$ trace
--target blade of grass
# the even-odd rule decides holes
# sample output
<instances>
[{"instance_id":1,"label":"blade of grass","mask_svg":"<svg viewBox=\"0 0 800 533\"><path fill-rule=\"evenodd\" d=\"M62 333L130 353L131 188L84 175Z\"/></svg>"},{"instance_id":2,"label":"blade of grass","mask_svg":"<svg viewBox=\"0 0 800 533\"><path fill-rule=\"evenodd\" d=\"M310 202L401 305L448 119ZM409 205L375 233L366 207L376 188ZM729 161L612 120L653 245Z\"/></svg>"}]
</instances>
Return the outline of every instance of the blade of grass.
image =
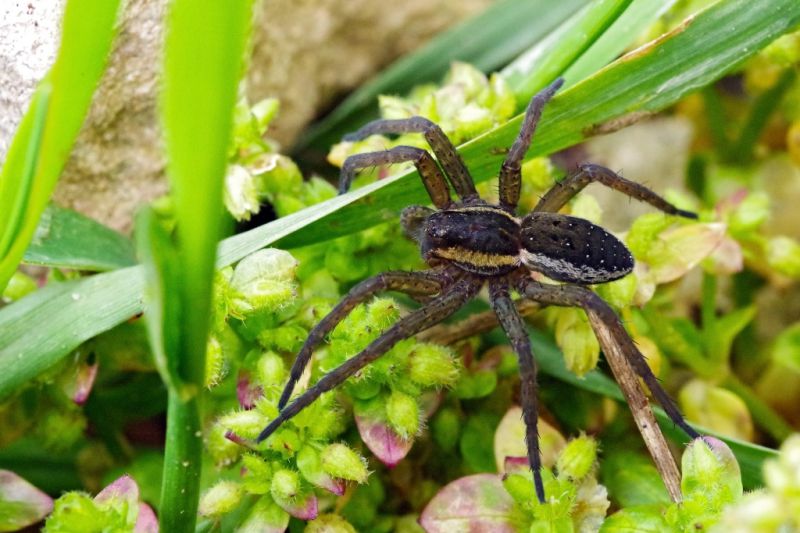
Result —
<instances>
[{"instance_id":1,"label":"blade of grass","mask_svg":"<svg viewBox=\"0 0 800 533\"><path fill-rule=\"evenodd\" d=\"M790 0L765 0L764 10L752 11L745 0L724 0L668 36L621 59L557 97L545 113L530 155L543 155L575 143L597 132L597 125L631 111L653 111L675 101L685 94L711 81L736 65L745 57L744 50L751 54L800 22L800 5ZM56 362L79 344L142 311L143 272L140 266L46 288L0 310L0 365L8 370L0 375L0 399ZM383 180L223 241L218 249L217 266L229 264L262 247L278 243L284 247L315 243L355 232L384 221L395 220L397 212L407 205L426 202L425 191L414 172ZM465 145L461 152L479 182L495 174L502 156L496 153L496 148L508 146L519 126L520 117Z\"/></svg>"},{"instance_id":2,"label":"blade of grass","mask_svg":"<svg viewBox=\"0 0 800 533\"><path fill-rule=\"evenodd\" d=\"M54 65L38 90L34 105L27 112L9 150L7 161L0 176L0 227L3 234L0 240L0 288L4 288L17 267L34 233L41 215L47 204L86 114L94 89L102 74L115 32L115 23L120 1L95 2L91 0L69 0L65 6L61 45ZM52 87L46 111L39 149L35 151L35 132L33 115L40 113L43 94L48 91L48 85ZM34 171L30 178L25 175L25 166ZM29 157L35 160L25 162L18 159Z\"/></svg>"},{"instance_id":3,"label":"blade of grass","mask_svg":"<svg viewBox=\"0 0 800 533\"><path fill-rule=\"evenodd\" d=\"M576 59L562 75L565 79L568 86L587 77L596 71L598 67L606 64L614 59L621 53L662 15L675 4L676 0L634 0L619 17L618 16L603 34L593 42L589 48Z\"/></svg>"},{"instance_id":4,"label":"blade of grass","mask_svg":"<svg viewBox=\"0 0 800 533\"><path fill-rule=\"evenodd\" d=\"M168 389L167 427L159 522L164 531L194 532L199 499L202 443L201 424L201 394L205 379L205 361L216 250L222 227L222 188L233 125L233 115L252 13L252 0L198 3L192 0L173 0L168 13L164 61L164 82L161 98L161 112L167 156L167 172L172 188L177 227L176 238L172 240L149 210L141 215L140 249L147 258L150 286L155 297L149 300L147 319L154 351L159 357L159 367Z\"/></svg>"},{"instance_id":5,"label":"blade of grass","mask_svg":"<svg viewBox=\"0 0 800 533\"><path fill-rule=\"evenodd\" d=\"M35 234L23 258L23 263L54 267L93 271L106 271L136 265L136 260L131 241L119 233L97 222L74 211L50 204L44 212L40 220Z\"/></svg>"},{"instance_id":6,"label":"blade of grass","mask_svg":"<svg viewBox=\"0 0 800 533\"><path fill-rule=\"evenodd\" d=\"M570 18L544 40L527 51L502 70L503 74L517 98L518 106L522 109L537 91L557 77L599 38L630 4L632 0L595 0L575 16Z\"/></svg>"},{"instance_id":7,"label":"blade of grass","mask_svg":"<svg viewBox=\"0 0 800 533\"><path fill-rule=\"evenodd\" d=\"M563 0L554 3L547 0L500 0L475 17L439 35L418 50L400 59L350 95L320 122L310 128L295 145L296 152L312 146L327 151L327 147L340 140L342 136L377 116L377 97L381 94L401 94L421 83L440 80L451 62L457 60L469 62L486 73L495 70L530 47L587 2L589 0Z\"/></svg>"}]
</instances>

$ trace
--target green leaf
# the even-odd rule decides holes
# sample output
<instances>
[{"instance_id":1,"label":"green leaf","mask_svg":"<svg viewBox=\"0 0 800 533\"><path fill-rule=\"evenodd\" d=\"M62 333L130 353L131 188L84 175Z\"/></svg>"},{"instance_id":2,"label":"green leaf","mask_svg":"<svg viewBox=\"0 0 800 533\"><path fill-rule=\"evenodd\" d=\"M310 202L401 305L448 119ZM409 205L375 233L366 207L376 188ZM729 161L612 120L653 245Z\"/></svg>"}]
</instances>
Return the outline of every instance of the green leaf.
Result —
<instances>
[{"instance_id":1,"label":"green leaf","mask_svg":"<svg viewBox=\"0 0 800 533\"><path fill-rule=\"evenodd\" d=\"M198 505L202 448L200 392L203 388L216 249L222 230L222 189L232 135L234 106L243 66L253 7L251 0L199 3L192 0L172 0L167 20L161 112L167 159L167 174L171 182L177 229L174 241L159 226L152 213L145 213L139 221L144 225L139 248L142 253L149 248L149 288L156 293L148 310L151 342L169 391L164 465L160 511L160 526L166 531L194 531Z\"/></svg>"},{"instance_id":2,"label":"green leaf","mask_svg":"<svg viewBox=\"0 0 800 533\"><path fill-rule=\"evenodd\" d=\"M325 151L345 134L357 128L377 116L377 97L382 94L401 94L424 82L438 81L447 70L451 62L456 60L468 62L485 72L495 70L541 39L588 0L562 0L556 3L545 0L500 0L475 17L437 36L421 48L397 61L372 80L363 85L346 99L322 121L308 130L298 142L295 151L313 146Z\"/></svg>"},{"instance_id":3,"label":"green leaf","mask_svg":"<svg viewBox=\"0 0 800 533\"><path fill-rule=\"evenodd\" d=\"M595 0L575 16L570 18L544 40L524 53L502 71L517 99L520 107L524 107L534 94L562 73L593 44L630 4L632 0ZM571 77L566 83L578 81Z\"/></svg>"},{"instance_id":4,"label":"green leaf","mask_svg":"<svg viewBox=\"0 0 800 533\"><path fill-rule=\"evenodd\" d=\"M83 121L96 85L103 72L107 55L115 34L115 24L119 1L96 2L92 0L70 0L66 5L63 18L62 39L57 58L50 72L40 85L12 143L0 180L0 287L4 287L21 260L38 224L38 220L47 204Z\"/></svg>"},{"instance_id":5,"label":"green leaf","mask_svg":"<svg viewBox=\"0 0 800 533\"><path fill-rule=\"evenodd\" d=\"M135 255L131 241L119 233L77 212L51 204L44 212L40 220L35 234L23 258L23 262L36 265L94 271L106 271L136 265Z\"/></svg>"}]
</instances>

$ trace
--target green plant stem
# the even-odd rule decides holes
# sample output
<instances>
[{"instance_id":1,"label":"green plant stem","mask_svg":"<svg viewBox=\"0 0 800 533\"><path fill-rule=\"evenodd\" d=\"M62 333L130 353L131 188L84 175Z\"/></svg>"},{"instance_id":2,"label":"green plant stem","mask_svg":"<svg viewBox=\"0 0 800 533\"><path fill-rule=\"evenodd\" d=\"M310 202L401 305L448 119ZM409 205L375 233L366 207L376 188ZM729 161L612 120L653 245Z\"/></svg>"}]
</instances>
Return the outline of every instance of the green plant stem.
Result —
<instances>
[{"instance_id":1,"label":"green plant stem","mask_svg":"<svg viewBox=\"0 0 800 533\"><path fill-rule=\"evenodd\" d=\"M715 87L712 85L704 88L701 92L703 99L709 132L717 153L722 160L730 160L732 152L731 142L725 130L726 119L725 114L720 97Z\"/></svg>"},{"instance_id":2,"label":"green plant stem","mask_svg":"<svg viewBox=\"0 0 800 533\"><path fill-rule=\"evenodd\" d=\"M172 532L193 532L199 501L202 443L200 394L196 395L188 401L183 401L176 393L170 393L168 401L167 428L160 509L171 511L160 513L160 530Z\"/></svg>"},{"instance_id":3,"label":"green plant stem","mask_svg":"<svg viewBox=\"0 0 800 533\"><path fill-rule=\"evenodd\" d=\"M715 276L705 272L703 274L701 288L701 324L703 333L704 345L704 351L707 356L712 356L716 351L710 349L716 338L715 330L716 318L716 296L717 284ZM727 353L722 355L727 358Z\"/></svg>"},{"instance_id":4,"label":"green plant stem","mask_svg":"<svg viewBox=\"0 0 800 533\"><path fill-rule=\"evenodd\" d=\"M765 431L773 438L780 442L790 435L794 431L792 427L784 421L782 417L778 414L758 397L749 386L742 382L738 377L731 373L726 378L722 383L723 387L733 392L743 400L757 425Z\"/></svg>"},{"instance_id":5,"label":"green plant stem","mask_svg":"<svg viewBox=\"0 0 800 533\"><path fill-rule=\"evenodd\" d=\"M743 127L736 142L734 142L729 154L731 161L743 164L751 162L754 154L754 147L772 114L780 103L784 94L791 86L796 76L794 68L788 68L782 74L774 86L763 92L755 101L750 111L748 118Z\"/></svg>"}]
</instances>

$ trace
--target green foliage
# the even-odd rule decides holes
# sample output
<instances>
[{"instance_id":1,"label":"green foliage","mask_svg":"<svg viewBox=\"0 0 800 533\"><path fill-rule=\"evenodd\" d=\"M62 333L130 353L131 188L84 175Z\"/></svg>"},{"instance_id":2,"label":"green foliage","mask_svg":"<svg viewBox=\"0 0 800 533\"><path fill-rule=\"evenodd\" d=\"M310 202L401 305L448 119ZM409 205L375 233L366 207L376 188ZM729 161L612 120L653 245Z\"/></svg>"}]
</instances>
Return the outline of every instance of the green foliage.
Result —
<instances>
[{"instance_id":1,"label":"green foliage","mask_svg":"<svg viewBox=\"0 0 800 533\"><path fill-rule=\"evenodd\" d=\"M761 289L793 290L800 275L800 246L790 224L773 221L776 202L768 174L781 157L779 176L793 175L789 157L800 158L800 86L791 70L800 57L797 34L787 35L746 63L747 58L800 20L795 3L777 0L755 13L741 0L722 0L661 38L601 69L672 3L600 0L568 19L548 39L533 46L501 74L486 75L465 63L454 63L441 85L420 85L406 97L384 96L378 102L384 118L421 114L439 123L458 145L487 200L494 197L490 179L519 126L518 112L532 91L562 74L569 83L547 109L523 172L523 213L562 175L558 160L546 155L618 126L610 121L651 113L678 101L674 116L694 123L699 137L690 150L689 192L668 192L670 202L701 213L697 222L651 213L638 217L623 238L637 258L635 274L596 289L616 309L638 346L692 422L748 442L729 441L739 461L719 440L696 441L683 453L682 505L670 503L657 472L637 447L618 388L596 368L601 351L582 310L546 310L532 339L542 379L543 418L567 430L540 421L547 503L538 503L528 466L516 393L518 386L515 355L493 334L447 346L409 339L314 403L261 444L254 439L274 416L289 365L311 329L355 283L382 270L423 268L416 246L403 238L394 215L403 206L426 201L410 165L362 171L351 194L337 197L333 185L314 175L305 180L297 165L264 136L279 107L275 100L235 102L250 6L245 2L210 13L176 2L171 17L163 106L172 193L141 216L137 230L142 266L133 267L128 241L67 211L51 208L25 258L29 263L112 272L84 278L55 271L48 286L36 292L33 278L15 274L3 297L15 303L0 311L0 360L9 370L0 377L0 423L6 443L32 431L41 447L74 456L87 480L127 460L136 444L122 429L148 399L145 419L164 411L164 394L154 373L157 369L170 395L161 529L191 530L197 506L205 529L283 531L293 518L308 521L307 530L419 531L445 531L460 527L538 531L692 530L744 523L760 528L797 526L796 438L787 439L779 456L764 463L765 490L742 496L743 488L762 484L760 465L776 453L753 443L762 433L780 442L797 426L770 390L797 391L797 321L775 321L772 345L757 337ZM382 297L355 307L315 352L296 394L364 348L394 323L410 302ZM123 501L70 492L57 501L47 531L138 528L138 496ZM30 162L47 140L37 139L53 105L43 89L20 130ZM221 205L238 221L257 213L268 202L280 219L220 243L214 268L214 250L225 223ZM337 144L328 158L339 166L349 154L405 144L425 146L419 135ZM142 311L144 293L152 361L128 323L87 344L81 344ZM344 104L310 139L341 130L364 109L360 102ZM564 210L601 224L602 209L590 190ZM733 69L745 84L736 95L719 88L686 95ZM655 37L700 4L684 1L648 31ZM538 18L531 34L560 20L571 2L560 2ZM472 27L479 42L501 27L498 7L486 28ZM429 58L434 46L399 70L410 88L409 64ZM9 214L14 217L27 193L23 181ZM510 25L498 48L511 49L514 31ZM578 425L604 442L583 435L565 441ZM86 234L90 247L75 251L77 236ZM681 290L699 272L699 290ZM500 2L510 14L525 3ZM775 511L769 520L753 510L759 507ZM445 53L429 66L441 69ZM606 518L611 500L619 510ZM786 138L776 145L773 128Z\"/></svg>"}]
</instances>

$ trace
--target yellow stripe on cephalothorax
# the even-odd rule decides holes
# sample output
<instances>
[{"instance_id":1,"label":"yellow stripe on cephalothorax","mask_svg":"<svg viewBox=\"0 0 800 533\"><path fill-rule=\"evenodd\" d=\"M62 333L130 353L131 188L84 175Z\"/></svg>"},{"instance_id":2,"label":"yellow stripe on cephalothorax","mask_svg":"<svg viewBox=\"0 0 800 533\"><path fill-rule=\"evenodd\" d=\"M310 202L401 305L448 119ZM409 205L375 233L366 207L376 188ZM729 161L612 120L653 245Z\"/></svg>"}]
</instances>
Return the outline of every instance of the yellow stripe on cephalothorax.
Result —
<instances>
[{"instance_id":1,"label":"yellow stripe on cephalothorax","mask_svg":"<svg viewBox=\"0 0 800 533\"><path fill-rule=\"evenodd\" d=\"M492 267L517 266L520 261L518 255L491 254L460 247L437 248L434 254L442 258L452 260L461 263L473 265L477 267Z\"/></svg>"},{"instance_id":2,"label":"yellow stripe on cephalothorax","mask_svg":"<svg viewBox=\"0 0 800 533\"><path fill-rule=\"evenodd\" d=\"M504 210L500 208L491 206L467 206L463 207L447 209L447 211L454 212L460 212L464 213L475 212L485 212L496 213L506 217L511 220L519 223L519 219L518 219L511 214Z\"/></svg>"}]
</instances>

